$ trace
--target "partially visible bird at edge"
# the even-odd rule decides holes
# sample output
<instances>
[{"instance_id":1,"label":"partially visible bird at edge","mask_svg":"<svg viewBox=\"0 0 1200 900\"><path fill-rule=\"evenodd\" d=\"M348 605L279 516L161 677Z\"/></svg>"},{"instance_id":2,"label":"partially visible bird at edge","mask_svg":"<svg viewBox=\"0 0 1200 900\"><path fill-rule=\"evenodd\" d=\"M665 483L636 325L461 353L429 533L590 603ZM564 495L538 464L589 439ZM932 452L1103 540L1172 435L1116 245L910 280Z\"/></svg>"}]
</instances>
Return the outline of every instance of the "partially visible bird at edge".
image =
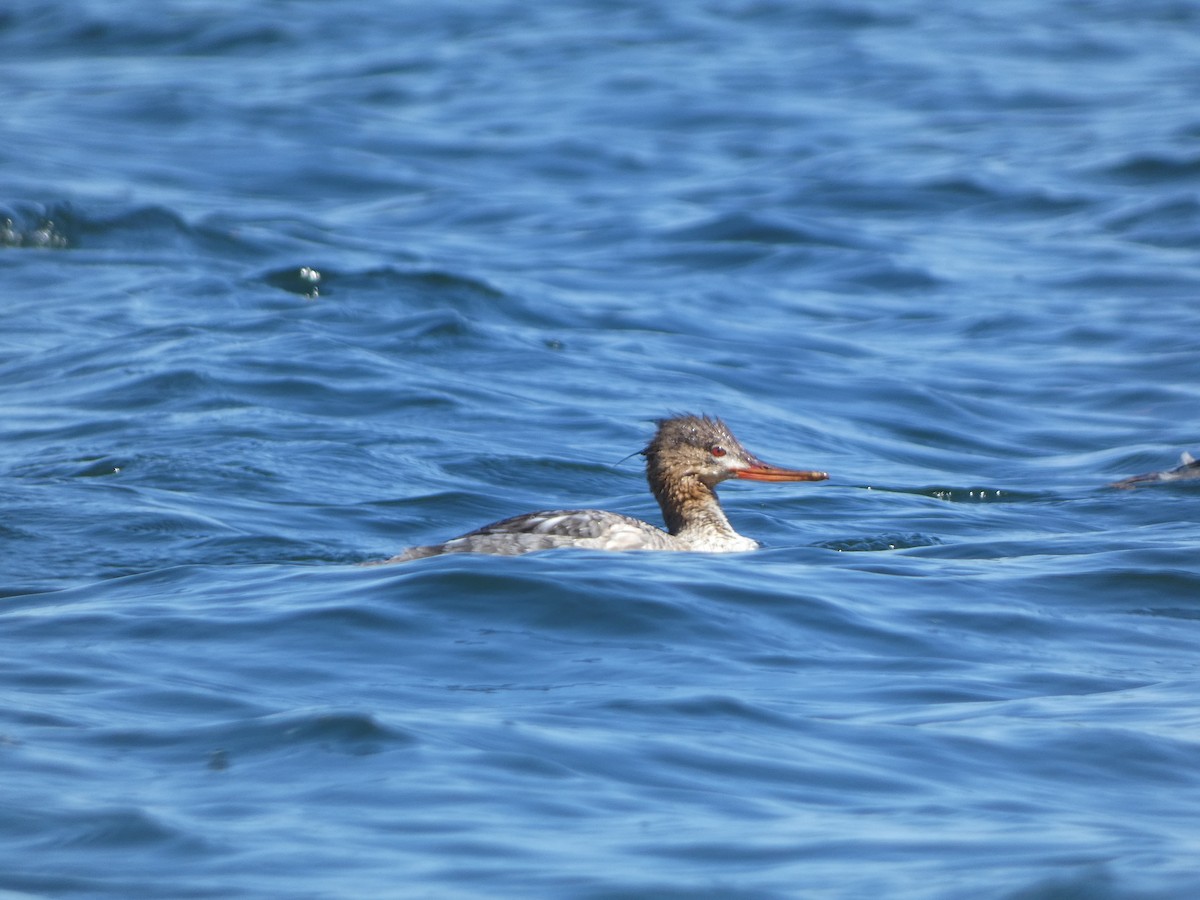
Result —
<instances>
[{"instance_id":1,"label":"partially visible bird at edge","mask_svg":"<svg viewBox=\"0 0 1200 900\"><path fill-rule=\"evenodd\" d=\"M731 478L764 482L806 482L827 480L826 472L789 469L767 464L745 449L720 419L707 416L679 415L657 421L657 431L644 451L647 481L661 509L667 530L629 516L595 509L538 511L495 522L440 544L411 547L382 564L402 562L441 554L474 553L510 556L535 551L569 547L611 551L648 550L723 553L755 550L759 543L734 531L716 496L716 484Z\"/></svg>"},{"instance_id":2,"label":"partially visible bird at edge","mask_svg":"<svg viewBox=\"0 0 1200 900\"><path fill-rule=\"evenodd\" d=\"M1181 456L1180 465L1173 469L1146 473L1129 477L1113 483L1111 487L1123 489L1131 489L1141 486L1184 480L1200 479L1200 463L1189 452L1183 452Z\"/></svg>"}]
</instances>

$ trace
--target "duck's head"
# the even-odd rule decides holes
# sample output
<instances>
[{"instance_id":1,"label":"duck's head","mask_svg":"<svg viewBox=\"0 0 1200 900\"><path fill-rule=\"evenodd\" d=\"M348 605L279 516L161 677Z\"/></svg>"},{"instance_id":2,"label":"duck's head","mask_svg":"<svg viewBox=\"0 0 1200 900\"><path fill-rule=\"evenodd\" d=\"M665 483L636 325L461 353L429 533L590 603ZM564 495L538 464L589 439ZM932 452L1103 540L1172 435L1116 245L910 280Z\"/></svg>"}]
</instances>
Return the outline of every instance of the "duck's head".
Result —
<instances>
[{"instance_id":1,"label":"duck's head","mask_svg":"<svg viewBox=\"0 0 1200 900\"><path fill-rule=\"evenodd\" d=\"M647 476L652 486L694 478L710 488L729 478L771 482L819 481L829 478L826 472L787 469L765 463L744 448L720 419L705 416L679 415L657 421L657 432L643 452L647 462Z\"/></svg>"}]
</instances>

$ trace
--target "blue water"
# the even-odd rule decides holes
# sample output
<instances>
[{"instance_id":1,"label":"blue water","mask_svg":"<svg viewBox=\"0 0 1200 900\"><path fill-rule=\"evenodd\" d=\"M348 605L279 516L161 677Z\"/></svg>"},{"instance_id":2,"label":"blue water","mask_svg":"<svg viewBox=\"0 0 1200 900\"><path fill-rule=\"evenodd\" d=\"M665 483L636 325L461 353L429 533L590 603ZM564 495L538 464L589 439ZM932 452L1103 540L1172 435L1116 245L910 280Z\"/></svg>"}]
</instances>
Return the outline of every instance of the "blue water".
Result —
<instances>
[{"instance_id":1,"label":"blue water","mask_svg":"<svg viewBox=\"0 0 1200 900\"><path fill-rule=\"evenodd\" d=\"M14 1L0 13L0 600L0 891L43 897L565 897L1176 898L1200 894L1200 490L1186 482L1118 492L1106 485L1200 449L1200 4L1193 2L621 2L259 3ZM764 459L833 474L821 485L728 485L721 494L735 526L767 547L745 555L551 553L515 558L452 556L375 569L356 565L537 507L597 506L658 520L636 457L660 415L679 410L718 414Z\"/></svg>"}]
</instances>

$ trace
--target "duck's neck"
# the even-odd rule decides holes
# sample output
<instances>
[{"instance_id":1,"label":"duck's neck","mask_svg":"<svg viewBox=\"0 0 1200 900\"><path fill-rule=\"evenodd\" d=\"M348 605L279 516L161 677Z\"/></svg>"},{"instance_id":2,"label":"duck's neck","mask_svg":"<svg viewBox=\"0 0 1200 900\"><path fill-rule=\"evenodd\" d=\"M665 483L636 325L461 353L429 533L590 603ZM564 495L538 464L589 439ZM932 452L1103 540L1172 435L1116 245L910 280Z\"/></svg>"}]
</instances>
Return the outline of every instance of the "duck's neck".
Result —
<instances>
[{"instance_id":1,"label":"duck's neck","mask_svg":"<svg viewBox=\"0 0 1200 900\"><path fill-rule=\"evenodd\" d=\"M660 506L669 533L683 539L727 540L740 538L727 519L719 503L715 490L693 476L689 475L678 478L650 479L650 486Z\"/></svg>"}]
</instances>

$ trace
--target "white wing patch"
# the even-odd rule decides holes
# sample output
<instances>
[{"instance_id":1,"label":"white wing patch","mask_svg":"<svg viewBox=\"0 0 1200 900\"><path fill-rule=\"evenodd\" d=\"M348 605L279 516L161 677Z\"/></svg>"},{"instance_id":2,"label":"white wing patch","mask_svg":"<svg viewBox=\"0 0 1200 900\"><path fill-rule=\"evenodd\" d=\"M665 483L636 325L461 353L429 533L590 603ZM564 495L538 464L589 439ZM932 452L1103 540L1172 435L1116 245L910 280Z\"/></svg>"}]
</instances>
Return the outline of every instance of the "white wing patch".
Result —
<instances>
[{"instance_id":1,"label":"white wing patch","mask_svg":"<svg viewBox=\"0 0 1200 900\"><path fill-rule=\"evenodd\" d=\"M554 514L535 522L530 530L535 533L555 533L559 526L573 517L565 512L558 514Z\"/></svg>"}]
</instances>

